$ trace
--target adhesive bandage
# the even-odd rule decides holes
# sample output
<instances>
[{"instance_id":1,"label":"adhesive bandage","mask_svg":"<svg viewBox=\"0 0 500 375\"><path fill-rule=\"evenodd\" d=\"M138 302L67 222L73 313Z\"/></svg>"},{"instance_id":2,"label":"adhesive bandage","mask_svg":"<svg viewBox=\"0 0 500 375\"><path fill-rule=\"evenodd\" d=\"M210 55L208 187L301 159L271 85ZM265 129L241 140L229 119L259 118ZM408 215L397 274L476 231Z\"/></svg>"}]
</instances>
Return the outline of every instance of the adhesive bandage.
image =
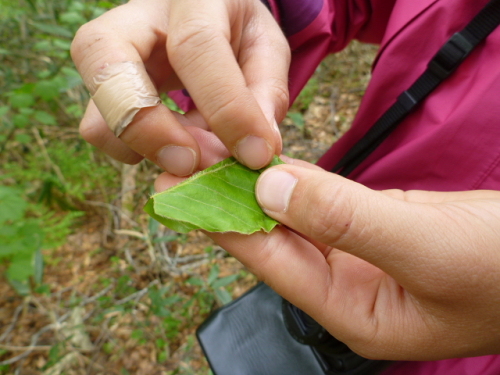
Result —
<instances>
[{"instance_id":1,"label":"adhesive bandage","mask_svg":"<svg viewBox=\"0 0 500 375\"><path fill-rule=\"evenodd\" d=\"M161 102L156 89L150 79L142 63L129 61L125 61L108 65L94 77L93 81L89 88L93 94L92 98L107 124L117 137L122 133L131 122L140 109L159 105Z\"/></svg>"}]
</instances>

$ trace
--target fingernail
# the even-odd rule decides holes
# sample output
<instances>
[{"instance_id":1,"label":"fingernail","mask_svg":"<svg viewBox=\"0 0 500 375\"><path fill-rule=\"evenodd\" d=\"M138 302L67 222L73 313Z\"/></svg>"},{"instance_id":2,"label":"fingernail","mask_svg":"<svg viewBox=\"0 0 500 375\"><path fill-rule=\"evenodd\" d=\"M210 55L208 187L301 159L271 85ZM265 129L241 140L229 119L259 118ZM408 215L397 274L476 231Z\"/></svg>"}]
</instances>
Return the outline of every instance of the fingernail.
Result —
<instances>
[{"instance_id":1,"label":"fingernail","mask_svg":"<svg viewBox=\"0 0 500 375\"><path fill-rule=\"evenodd\" d=\"M276 135L278 139L279 145L279 149L281 150L283 146L282 139L278 124L276 120L274 118L273 121L273 129L276 134Z\"/></svg>"},{"instance_id":2,"label":"fingernail","mask_svg":"<svg viewBox=\"0 0 500 375\"><path fill-rule=\"evenodd\" d=\"M265 139L255 136L247 136L241 140L237 143L235 151L235 155L241 162L247 166L252 169L257 169L262 168L268 164L272 155L273 150L269 144Z\"/></svg>"},{"instance_id":3,"label":"fingernail","mask_svg":"<svg viewBox=\"0 0 500 375\"><path fill-rule=\"evenodd\" d=\"M158 164L171 174L178 176L186 176L192 174L194 171L196 158L196 154L194 150L188 147L176 146L166 146L159 150L157 154L157 160Z\"/></svg>"},{"instance_id":4,"label":"fingernail","mask_svg":"<svg viewBox=\"0 0 500 375\"><path fill-rule=\"evenodd\" d=\"M259 203L263 209L274 212L281 213L285 213L288 209L289 203L294 189L297 183L298 179L290 173L277 169L270 169L266 171L259 177L256 188L256 196Z\"/></svg>"}]
</instances>

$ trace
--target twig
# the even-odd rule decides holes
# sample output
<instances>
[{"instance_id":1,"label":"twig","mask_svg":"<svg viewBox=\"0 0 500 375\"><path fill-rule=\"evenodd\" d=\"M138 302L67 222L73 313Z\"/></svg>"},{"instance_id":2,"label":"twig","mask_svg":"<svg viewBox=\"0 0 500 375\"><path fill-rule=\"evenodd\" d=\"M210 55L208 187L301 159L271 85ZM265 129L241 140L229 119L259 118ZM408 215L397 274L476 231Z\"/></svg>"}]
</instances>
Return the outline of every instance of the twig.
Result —
<instances>
[{"instance_id":1,"label":"twig","mask_svg":"<svg viewBox=\"0 0 500 375\"><path fill-rule=\"evenodd\" d=\"M163 268L163 270L172 274L176 275L180 275L184 273L188 274L192 274L192 272L190 272L191 269L199 267L202 265L206 264L210 261L209 260L208 258L202 260L188 264L174 268L172 267L167 267Z\"/></svg>"},{"instance_id":2,"label":"twig","mask_svg":"<svg viewBox=\"0 0 500 375\"><path fill-rule=\"evenodd\" d=\"M131 225L135 226L139 226L139 224L127 216L119 207L112 205L111 204L97 201L85 200L84 203L94 206L103 207L108 209L113 212L118 214L131 224Z\"/></svg>"},{"instance_id":3,"label":"twig","mask_svg":"<svg viewBox=\"0 0 500 375\"><path fill-rule=\"evenodd\" d=\"M100 331L99 335L95 341L94 346L96 349L93 354L91 358L92 359L89 359L91 365L95 363L95 359L102 347L102 343L104 343L110 336L108 325L111 318L106 318L102 325L102 329ZM90 366L87 370L87 374L90 374Z\"/></svg>"},{"instance_id":4,"label":"twig","mask_svg":"<svg viewBox=\"0 0 500 375\"><path fill-rule=\"evenodd\" d=\"M33 303L41 313L45 315L47 314L47 310L40 301L35 295L29 295L31 296L27 297L29 302Z\"/></svg>"},{"instance_id":5,"label":"twig","mask_svg":"<svg viewBox=\"0 0 500 375\"><path fill-rule=\"evenodd\" d=\"M29 346L24 353L20 354L9 359L4 361L0 362L0 366L2 366L9 365L18 361L28 356L36 347L36 345L41 335L47 331L54 328L55 324L49 324L41 329L34 335L33 335Z\"/></svg>"},{"instance_id":6,"label":"twig","mask_svg":"<svg viewBox=\"0 0 500 375\"><path fill-rule=\"evenodd\" d=\"M35 351L45 351L49 350L53 347L49 345L31 346L18 346L6 345L0 344L0 349L10 351L24 351L28 350Z\"/></svg>"},{"instance_id":7,"label":"twig","mask_svg":"<svg viewBox=\"0 0 500 375\"><path fill-rule=\"evenodd\" d=\"M119 235L124 235L141 239L145 242L148 248L148 252L150 256L152 264L156 261L156 257L154 249L154 246L149 235L149 231L145 230L145 233L140 232L138 231L123 229L116 229L114 232Z\"/></svg>"},{"instance_id":8,"label":"twig","mask_svg":"<svg viewBox=\"0 0 500 375\"><path fill-rule=\"evenodd\" d=\"M140 272L141 270L136 264L130 252L130 250L128 246L124 248L124 251L125 257L129 264L133 267L136 272Z\"/></svg>"},{"instance_id":9,"label":"twig","mask_svg":"<svg viewBox=\"0 0 500 375\"><path fill-rule=\"evenodd\" d=\"M5 332L0 336L0 342L4 341L8 336L10 333L14 328L17 323L19 316L23 309L23 304L20 304L16 309L14 313L14 315L12 321Z\"/></svg>"},{"instance_id":10,"label":"twig","mask_svg":"<svg viewBox=\"0 0 500 375\"><path fill-rule=\"evenodd\" d=\"M74 287L73 286L69 286L62 289L57 292L57 305L59 305L61 304L62 294L70 290L74 289Z\"/></svg>"},{"instance_id":11,"label":"twig","mask_svg":"<svg viewBox=\"0 0 500 375\"><path fill-rule=\"evenodd\" d=\"M83 306L90 303L94 302L99 298L103 296L107 293L112 289L114 285L108 285L107 287L102 290L98 293L91 297L89 297L83 300L80 304L80 306Z\"/></svg>"},{"instance_id":12,"label":"twig","mask_svg":"<svg viewBox=\"0 0 500 375\"><path fill-rule=\"evenodd\" d=\"M3 152L6 147L8 142L10 141L14 134L17 128L14 126L12 126L9 132L2 143L0 145L0 154L3 153Z\"/></svg>"},{"instance_id":13,"label":"twig","mask_svg":"<svg viewBox=\"0 0 500 375\"><path fill-rule=\"evenodd\" d=\"M144 240L146 240L146 235L145 235L142 233L137 231L124 229L118 229L114 230L114 232L119 235L124 235L132 237L135 237Z\"/></svg>"},{"instance_id":14,"label":"twig","mask_svg":"<svg viewBox=\"0 0 500 375\"><path fill-rule=\"evenodd\" d=\"M194 255L189 255L177 258L177 262L175 263L188 263L199 260L208 259L210 255L206 254L196 254Z\"/></svg>"},{"instance_id":15,"label":"twig","mask_svg":"<svg viewBox=\"0 0 500 375\"><path fill-rule=\"evenodd\" d=\"M173 263L173 262L168 252L167 246L165 242L160 242L159 245L161 252L162 258L170 267Z\"/></svg>"},{"instance_id":16,"label":"twig","mask_svg":"<svg viewBox=\"0 0 500 375\"><path fill-rule=\"evenodd\" d=\"M137 302L139 300L150 290L148 289L154 285L156 285L160 282L158 280L154 280L146 287L122 299L117 301L115 301L115 305L119 305L124 304L134 299L136 299Z\"/></svg>"},{"instance_id":17,"label":"twig","mask_svg":"<svg viewBox=\"0 0 500 375\"><path fill-rule=\"evenodd\" d=\"M44 143L38 130L36 127L33 127L32 130L36 140L42 151L42 153L50 167L51 167L60 181L63 185L66 185L66 181L58 165L53 162L50 157Z\"/></svg>"},{"instance_id":18,"label":"twig","mask_svg":"<svg viewBox=\"0 0 500 375\"><path fill-rule=\"evenodd\" d=\"M331 123L334 135L337 139L340 135L340 130L335 120L336 115L337 111L336 106L336 101L338 98L339 92L338 87L335 86L332 90L330 97L329 104L330 102L330 109Z\"/></svg>"},{"instance_id":19,"label":"twig","mask_svg":"<svg viewBox=\"0 0 500 375\"><path fill-rule=\"evenodd\" d=\"M148 252L150 256L152 264L154 264L156 261L156 256L154 244L152 242L150 233L148 229L144 227L143 228L144 232L148 235L145 236L145 241L148 247Z\"/></svg>"}]
</instances>

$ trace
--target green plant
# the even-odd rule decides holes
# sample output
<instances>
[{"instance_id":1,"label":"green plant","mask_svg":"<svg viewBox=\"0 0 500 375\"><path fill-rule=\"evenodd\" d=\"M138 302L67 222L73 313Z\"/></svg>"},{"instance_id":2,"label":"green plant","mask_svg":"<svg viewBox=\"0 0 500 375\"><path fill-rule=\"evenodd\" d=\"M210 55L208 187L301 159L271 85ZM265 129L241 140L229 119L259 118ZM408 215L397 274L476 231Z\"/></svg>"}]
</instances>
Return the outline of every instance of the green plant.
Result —
<instances>
[{"instance_id":1,"label":"green plant","mask_svg":"<svg viewBox=\"0 0 500 375\"><path fill-rule=\"evenodd\" d=\"M256 200L254 190L255 184L262 170L257 171L247 168L231 157L224 160L194 175L188 179L165 191L154 195L150 198L144 209L151 216L171 229L183 233L198 229L202 229L212 232L234 232L250 234L260 230L269 232L279 223L263 212ZM276 165L284 163L276 156L270 165Z\"/></svg>"},{"instance_id":2,"label":"green plant","mask_svg":"<svg viewBox=\"0 0 500 375\"><path fill-rule=\"evenodd\" d=\"M80 214L75 212L60 221L56 219L53 213L40 206L29 203L23 196L22 191L14 187L0 186L0 228L0 264L6 268L5 273L6 278L19 294L26 295L34 288L41 286L43 277L43 265L42 248L47 247L52 247L61 243L68 233L72 220Z\"/></svg>"},{"instance_id":3,"label":"green plant","mask_svg":"<svg viewBox=\"0 0 500 375\"><path fill-rule=\"evenodd\" d=\"M15 2L0 0L0 62L2 66L0 73L0 161L2 165L0 195L1 206L0 223L0 263L5 271L5 277L19 293L26 294L35 289L40 292L47 292L47 286L42 286L43 266L42 250L61 245L69 233L74 219L82 214L75 210L75 203L85 199L89 194L102 193L113 176L109 165L99 168L92 149L71 130L76 128L88 97L79 75L72 64L69 53L71 41L75 32L80 25L104 12L121 1L67 0L58 1L22 0Z\"/></svg>"},{"instance_id":4,"label":"green plant","mask_svg":"<svg viewBox=\"0 0 500 375\"><path fill-rule=\"evenodd\" d=\"M223 277L220 277L220 267L215 263L211 268L207 279L205 280L198 277L191 277L185 283L195 286L199 288L197 292L195 293L193 298L199 300L202 307L208 308L210 309L216 300L221 306L231 302L232 298L227 289L227 287L238 279L240 275L236 274Z\"/></svg>"},{"instance_id":5,"label":"green plant","mask_svg":"<svg viewBox=\"0 0 500 375\"><path fill-rule=\"evenodd\" d=\"M305 126L304 115L300 112L288 112L287 117L291 119L294 125L302 132L306 131L305 130Z\"/></svg>"},{"instance_id":6,"label":"green plant","mask_svg":"<svg viewBox=\"0 0 500 375\"><path fill-rule=\"evenodd\" d=\"M319 82L317 78L313 76L308 82L298 96L293 105L292 108L297 111L302 112L306 111L319 91Z\"/></svg>"}]
</instances>

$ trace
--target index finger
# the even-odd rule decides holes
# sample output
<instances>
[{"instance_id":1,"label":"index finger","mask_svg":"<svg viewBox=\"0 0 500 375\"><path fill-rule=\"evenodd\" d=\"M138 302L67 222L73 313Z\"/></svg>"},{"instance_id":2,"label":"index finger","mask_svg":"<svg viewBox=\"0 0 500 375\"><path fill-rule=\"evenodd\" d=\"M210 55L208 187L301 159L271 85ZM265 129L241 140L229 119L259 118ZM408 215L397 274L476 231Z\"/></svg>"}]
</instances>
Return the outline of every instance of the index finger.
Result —
<instances>
[{"instance_id":1,"label":"index finger","mask_svg":"<svg viewBox=\"0 0 500 375\"><path fill-rule=\"evenodd\" d=\"M206 6L195 0L174 1L171 6L167 44L167 49L172 66L192 97L197 107L214 132L239 161L251 168L258 169L268 164L274 154L280 154L279 133L276 128L273 108L270 114L264 114L259 102L249 86L250 77L245 76L238 58L243 55L242 42L245 38L242 34L252 32L248 24L257 21L261 16L258 9L263 10L250 1L215 1ZM287 71L285 66L282 73L286 75ZM287 61L288 56L284 56L282 60ZM273 61L266 61L271 66ZM197 11L191 12L194 7Z\"/></svg>"}]
</instances>

